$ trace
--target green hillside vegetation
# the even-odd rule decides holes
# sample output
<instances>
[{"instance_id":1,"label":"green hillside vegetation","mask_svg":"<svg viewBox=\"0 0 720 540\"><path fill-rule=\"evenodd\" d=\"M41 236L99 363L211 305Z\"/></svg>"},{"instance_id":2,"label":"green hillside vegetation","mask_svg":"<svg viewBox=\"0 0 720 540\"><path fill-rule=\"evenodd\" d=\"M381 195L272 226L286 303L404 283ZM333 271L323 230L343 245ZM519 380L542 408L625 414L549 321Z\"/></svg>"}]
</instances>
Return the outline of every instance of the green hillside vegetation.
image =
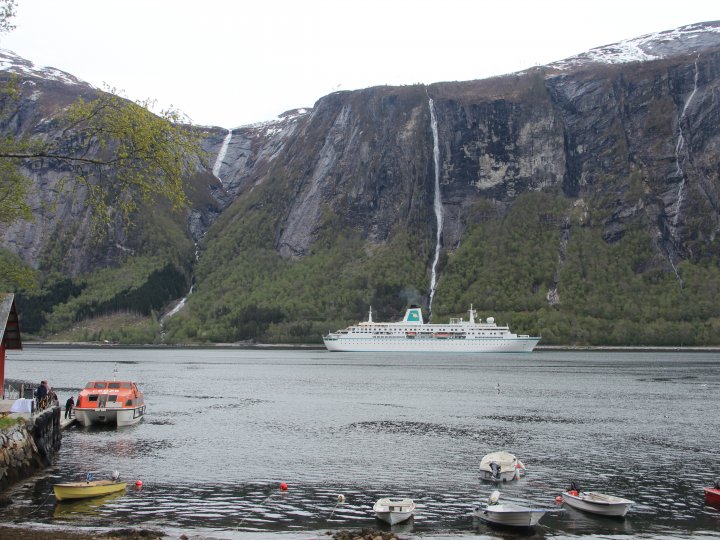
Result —
<instances>
[{"instance_id":1,"label":"green hillside vegetation","mask_svg":"<svg viewBox=\"0 0 720 540\"><path fill-rule=\"evenodd\" d=\"M206 248L195 271L197 283L185 309L166 322L162 341L158 316L189 289L188 272L180 265L192 245L172 228L149 226L138 242L150 251L160 251L160 255L128 258L120 267L71 278L60 272L48 273L38 288L17 293L24 333L58 340L133 343L232 343L237 342L320 343L322 334L365 319L370 305L376 321L399 320L409 303L426 304L434 241L399 225L385 245L372 244L342 226L330 211L309 255L285 260L272 248L278 210L258 193L222 217L220 226L208 236ZM561 193L534 193L521 194L506 216L499 218L490 201L480 201L466 214L466 233L458 249L441 257L432 323L466 315L471 303L481 317L494 316L498 323L509 324L513 331L542 336L542 344L695 346L720 345L720 273L716 256L678 265L683 287L654 243L644 222L628 222L619 240L608 244L599 225L608 217L597 212L583 218ZM551 307L545 297L559 268L559 305ZM558 261L563 226L570 229L563 265Z\"/></svg>"},{"instance_id":2,"label":"green hillside vegetation","mask_svg":"<svg viewBox=\"0 0 720 540\"><path fill-rule=\"evenodd\" d=\"M203 257L201 268L208 272L210 268L218 269L198 279L197 292L190 297L188 312L180 314L168 322L167 337L168 341L184 341L196 339L203 341L228 342L255 340L279 343L319 342L322 334L350 321L356 321L366 317L368 306L373 304L377 318L396 318L406 306L402 291L426 288L427 280L424 267L412 256L413 244L407 234L398 234L389 245L378 247L373 251L358 237L339 235L316 246L312 255L301 259L289 260L283 259L271 249L259 248L240 253L229 265L213 259L217 246Z\"/></svg>"},{"instance_id":3,"label":"green hillside vegetation","mask_svg":"<svg viewBox=\"0 0 720 540\"><path fill-rule=\"evenodd\" d=\"M452 316L464 316L471 303L482 317L494 316L499 323L508 323L514 331L542 336L544 344L610 345L720 345L720 306L713 299L720 297L720 274L716 259L681 263L682 288L642 223L628 224L620 240L609 244L603 238L603 228L592 221L582 222L567 197L551 193L528 193L520 196L504 219L494 219L486 201L481 201L466 220L467 230L459 249L442 259L432 322L445 322ZM283 259L272 249L275 221L271 204L261 210L255 199L252 212L245 208L228 217L220 236L211 239L198 267L196 293L189 298L189 307L167 323L168 342L220 342L255 341L277 343L319 342L322 334L366 318L368 307L372 304L375 320L398 320L407 305L427 300L428 270L434 245L399 226L386 245L374 245L338 227L330 214L312 253L300 259ZM549 306L546 296L559 265L560 238L566 217L571 231L564 262L560 267L559 306ZM603 223L603 215L594 215L595 222Z\"/></svg>"},{"instance_id":4,"label":"green hillside vegetation","mask_svg":"<svg viewBox=\"0 0 720 540\"><path fill-rule=\"evenodd\" d=\"M472 303L482 316L494 315L498 322L509 323L514 331L542 336L542 344L697 346L720 344L720 305L716 300L720 295L720 274L717 258L707 258L695 263L684 261L677 269L682 278L682 286L654 245L646 226L630 224L619 242L609 243L602 238L602 227L580 223L563 197L540 193L528 193L520 197L504 220L471 224L460 248L450 258L441 276L434 312L441 317L462 313ZM560 275L559 285L560 305L549 307L546 297L557 267L562 221L565 214L570 217L570 237Z\"/></svg>"},{"instance_id":5,"label":"green hillside vegetation","mask_svg":"<svg viewBox=\"0 0 720 540\"><path fill-rule=\"evenodd\" d=\"M92 320L120 313L132 315L132 324L137 326L139 318L147 319L147 327L130 331L122 325L108 325L107 329L97 324L92 325L94 330L83 335L90 340L106 340L127 343L142 343L156 341L158 336L157 314L170 301L183 295L188 289L187 276L173 264L161 257L134 257L118 268L106 269L72 278L57 273L47 276L41 287L30 290L20 290L17 295L18 308L20 312L23 332L32 335L47 337L71 331L81 322ZM76 340L84 340L77 336Z\"/></svg>"}]
</instances>

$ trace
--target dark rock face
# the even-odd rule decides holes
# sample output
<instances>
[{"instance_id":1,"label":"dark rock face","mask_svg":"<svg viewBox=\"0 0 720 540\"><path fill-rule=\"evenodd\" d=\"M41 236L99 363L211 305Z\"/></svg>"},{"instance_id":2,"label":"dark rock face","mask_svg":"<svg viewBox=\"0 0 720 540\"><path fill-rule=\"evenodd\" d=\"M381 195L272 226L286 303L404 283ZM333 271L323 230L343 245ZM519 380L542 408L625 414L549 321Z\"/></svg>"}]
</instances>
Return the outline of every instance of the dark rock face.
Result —
<instances>
[{"instance_id":1,"label":"dark rock face","mask_svg":"<svg viewBox=\"0 0 720 540\"><path fill-rule=\"evenodd\" d=\"M197 243L222 212L248 201L248 213L261 206L252 199L262 188L273 208L273 249L286 258L306 257L326 229L351 231L373 244L384 245L396 232L410 230L434 246L437 223L433 207L434 189L433 136L430 125L429 98L433 98L438 126L443 251L453 251L461 242L468 222L478 218L478 203L492 219L501 218L522 192L548 190L564 194L590 218L600 221L606 243L622 239L630 222L643 224L654 236L663 263L674 267L682 259L708 257L720 227L720 22L699 24L595 49L580 56L524 72L485 80L423 86L381 87L326 95L310 109L291 110L276 121L231 129L208 128L203 150L209 155L192 182L203 189L188 217L188 232ZM35 223L18 223L2 231L2 244L37 266L48 237L71 236L68 252L73 273L111 263L116 254L135 247L118 229L103 250L91 250L82 193L68 193L51 213L43 209L44 194L58 189L65 171L60 164L42 162L25 171L36 182ZM56 136L42 118L90 89L76 82L25 74L24 98L15 114L0 125L4 135L33 133L43 137ZM221 236L226 223L219 219L213 236ZM419 262L429 269L433 256ZM569 229L562 230L565 244Z\"/></svg>"}]
</instances>

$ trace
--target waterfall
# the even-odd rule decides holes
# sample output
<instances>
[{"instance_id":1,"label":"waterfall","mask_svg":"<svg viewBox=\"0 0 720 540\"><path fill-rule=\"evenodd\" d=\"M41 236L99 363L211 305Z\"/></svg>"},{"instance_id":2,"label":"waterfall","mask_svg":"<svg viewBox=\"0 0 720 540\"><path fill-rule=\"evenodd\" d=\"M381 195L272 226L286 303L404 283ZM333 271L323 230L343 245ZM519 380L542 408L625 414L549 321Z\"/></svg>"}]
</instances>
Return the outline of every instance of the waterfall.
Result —
<instances>
[{"instance_id":1,"label":"waterfall","mask_svg":"<svg viewBox=\"0 0 720 540\"><path fill-rule=\"evenodd\" d=\"M437 122L433 100L429 97L429 106L431 118L431 126L433 137L433 153L435 178L434 207L437 223L436 247L434 258L432 265L430 287L429 312L428 321L431 315L433 299L436 291L437 279L437 264L439 260L441 245L443 218L443 210L440 192L440 161Z\"/></svg>"},{"instance_id":2,"label":"waterfall","mask_svg":"<svg viewBox=\"0 0 720 540\"><path fill-rule=\"evenodd\" d=\"M212 170L214 176L215 176L222 181L222 179L219 174L232 137L232 129L229 129L224 139L221 147Z\"/></svg>"},{"instance_id":3,"label":"waterfall","mask_svg":"<svg viewBox=\"0 0 720 540\"><path fill-rule=\"evenodd\" d=\"M190 289L187 296L183 297L178 302L170 311L163 316L160 320L161 328L166 320L170 318L176 314L183 308L187 301L188 296L192 294L194 287L194 283Z\"/></svg>"},{"instance_id":4,"label":"waterfall","mask_svg":"<svg viewBox=\"0 0 720 540\"><path fill-rule=\"evenodd\" d=\"M695 95L698 87L698 66L699 54L695 61L694 88L684 105L678 120L678 137L675 150L676 170L676 175L681 178L678 190L674 216L673 219L673 226L676 226L680 215L681 206L684 194L684 190L686 182L686 177L681 164L681 159L680 152L685 144L685 140L682 125L684 119L685 121L688 107Z\"/></svg>"}]
</instances>

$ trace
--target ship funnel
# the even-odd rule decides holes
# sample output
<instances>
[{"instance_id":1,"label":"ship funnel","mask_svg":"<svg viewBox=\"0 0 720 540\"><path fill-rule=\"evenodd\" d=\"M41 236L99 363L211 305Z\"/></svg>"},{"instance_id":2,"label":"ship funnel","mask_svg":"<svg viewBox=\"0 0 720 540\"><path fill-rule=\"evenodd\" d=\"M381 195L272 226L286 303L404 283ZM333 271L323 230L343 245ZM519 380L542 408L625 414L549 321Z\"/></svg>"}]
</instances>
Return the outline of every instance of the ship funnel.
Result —
<instances>
[{"instance_id":1,"label":"ship funnel","mask_svg":"<svg viewBox=\"0 0 720 540\"><path fill-rule=\"evenodd\" d=\"M404 323L423 324L423 319L420 307L415 306L411 306L406 312L405 316L403 320Z\"/></svg>"}]
</instances>

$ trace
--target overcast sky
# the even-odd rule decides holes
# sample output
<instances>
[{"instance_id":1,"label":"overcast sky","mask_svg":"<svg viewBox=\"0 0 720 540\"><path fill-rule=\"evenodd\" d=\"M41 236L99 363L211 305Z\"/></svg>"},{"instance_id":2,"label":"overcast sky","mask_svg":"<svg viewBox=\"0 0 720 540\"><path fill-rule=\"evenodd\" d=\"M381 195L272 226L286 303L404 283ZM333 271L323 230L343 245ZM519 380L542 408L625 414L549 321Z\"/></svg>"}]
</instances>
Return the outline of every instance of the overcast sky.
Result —
<instances>
[{"instance_id":1,"label":"overcast sky","mask_svg":"<svg viewBox=\"0 0 720 540\"><path fill-rule=\"evenodd\" d=\"M195 124L216 125L228 128L271 119L287 109L313 105L317 99L338 89L349 90L384 84L397 85L483 78L519 70L571 56L591 48L692 23L720 19L719 0L401 0L192 0L18 0L16 30L0 38L0 47L11 50L39 66L54 66L99 87L106 83L133 99L154 98L162 108L171 105L186 113Z\"/></svg>"}]
</instances>

